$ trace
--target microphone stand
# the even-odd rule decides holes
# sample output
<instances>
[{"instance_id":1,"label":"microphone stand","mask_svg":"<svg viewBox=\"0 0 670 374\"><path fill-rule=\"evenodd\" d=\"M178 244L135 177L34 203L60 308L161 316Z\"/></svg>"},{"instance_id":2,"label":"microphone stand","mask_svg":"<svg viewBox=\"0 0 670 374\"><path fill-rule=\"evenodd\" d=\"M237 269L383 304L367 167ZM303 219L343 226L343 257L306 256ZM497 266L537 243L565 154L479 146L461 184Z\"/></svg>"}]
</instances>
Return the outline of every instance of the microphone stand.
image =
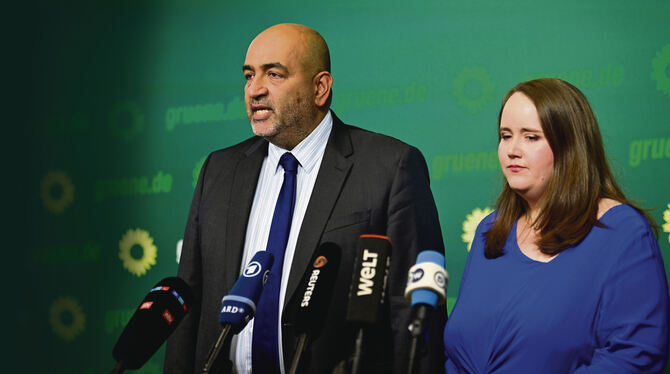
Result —
<instances>
[{"instance_id":1,"label":"microphone stand","mask_svg":"<svg viewBox=\"0 0 670 374\"><path fill-rule=\"evenodd\" d=\"M357 335L353 360L352 370L351 374L358 374L362 354L363 336L363 328L360 328Z\"/></svg>"},{"instance_id":2,"label":"microphone stand","mask_svg":"<svg viewBox=\"0 0 670 374\"><path fill-rule=\"evenodd\" d=\"M225 340L231 328L231 325L227 323L223 328L215 344L210 352L207 360L203 369L203 374L208 374L211 368L219 354Z\"/></svg>"},{"instance_id":3,"label":"microphone stand","mask_svg":"<svg viewBox=\"0 0 670 374\"><path fill-rule=\"evenodd\" d=\"M418 304L415 310L415 317L408 327L411 337L409 356L409 363L408 374L411 374L415 372L418 361L416 355L419 339L423 333L424 329L423 323L427 316L431 308L424 304Z\"/></svg>"},{"instance_id":4,"label":"microphone stand","mask_svg":"<svg viewBox=\"0 0 670 374\"><path fill-rule=\"evenodd\" d=\"M122 374L125 370L125 365L121 362L117 362L117 363L114 368L110 374Z\"/></svg>"},{"instance_id":5,"label":"microphone stand","mask_svg":"<svg viewBox=\"0 0 670 374\"><path fill-rule=\"evenodd\" d=\"M301 334L298 339L297 345L289 372L289 374L296 374L297 372L299 362L302 354L305 348L308 338L307 334Z\"/></svg>"}]
</instances>

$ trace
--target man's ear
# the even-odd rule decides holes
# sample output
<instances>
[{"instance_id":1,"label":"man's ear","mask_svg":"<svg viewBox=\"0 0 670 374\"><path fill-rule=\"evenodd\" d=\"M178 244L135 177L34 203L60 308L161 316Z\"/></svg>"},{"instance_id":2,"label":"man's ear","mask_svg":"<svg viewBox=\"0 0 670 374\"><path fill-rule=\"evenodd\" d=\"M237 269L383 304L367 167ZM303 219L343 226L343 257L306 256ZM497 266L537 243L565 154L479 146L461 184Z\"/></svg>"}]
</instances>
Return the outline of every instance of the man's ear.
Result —
<instances>
[{"instance_id":1,"label":"man's ear","mask_svg":"<svg viewBox=\"0 0 670 374\"><path fill-rule=\"evenodd\" d=\"M325 106L329 98L331 91L333 80L332 75L326 71L322 71L317 73L313 80L315 93L315 104L317 107L321 107Z\"/></svg>"}]
</instances>

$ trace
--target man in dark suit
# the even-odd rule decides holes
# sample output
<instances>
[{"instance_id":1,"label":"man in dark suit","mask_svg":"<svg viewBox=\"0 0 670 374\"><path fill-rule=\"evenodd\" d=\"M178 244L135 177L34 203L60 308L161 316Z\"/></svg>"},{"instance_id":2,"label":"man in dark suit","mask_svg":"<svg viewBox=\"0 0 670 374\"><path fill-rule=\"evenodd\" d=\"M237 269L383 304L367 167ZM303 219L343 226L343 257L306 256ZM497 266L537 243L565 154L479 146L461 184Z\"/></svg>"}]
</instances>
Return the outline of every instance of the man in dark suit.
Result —
<instances>
[{"instance_id":1,"label":"man in dark suit","mask_svg":"<svg viewBox=\"0 0 670 374\"><path fill-rule=\"evenodd\" d=\"M444 250L438 217L430 188L428 172L424 158L418 150L398 140L343 124L330 110L332 80L328 48L321 35L308 27L292 24L280 24L263 31L250 44L244 64L246 108L255 136L239 144L210 154L202 168L189 214L178 273L194 290L199 301L168 341L165 366L165 373L189 373L202 371L206 357L221 329L218 323L221 299L229 292L244 266L256 251L265 249L273 209L282 181L282 166L278 165L279 155L289 152L297 157L297 193L281 278L279 355L282 374L287 372L296 345L292 326L290 301L296 297L298 284L311 263L315 251L321 243L334 242L342 248L342 258L324 330L307 351L309 363L306 368L311 373L328 373L346 368L354 346L355 330L344 321L358 237L362 234L388 235L393 244L387 291L388 301L382 311L381 321L367 333L362 363L364 372L407 372L410 306L403 296L408 270L422 249ZM421 361L421 372L443 372L442 330L447 312L439 307L429 320L427 352ZM233 371L251 372L251 337L255 334L252 321L230 345Z\"/></svg>"}]
</instances>

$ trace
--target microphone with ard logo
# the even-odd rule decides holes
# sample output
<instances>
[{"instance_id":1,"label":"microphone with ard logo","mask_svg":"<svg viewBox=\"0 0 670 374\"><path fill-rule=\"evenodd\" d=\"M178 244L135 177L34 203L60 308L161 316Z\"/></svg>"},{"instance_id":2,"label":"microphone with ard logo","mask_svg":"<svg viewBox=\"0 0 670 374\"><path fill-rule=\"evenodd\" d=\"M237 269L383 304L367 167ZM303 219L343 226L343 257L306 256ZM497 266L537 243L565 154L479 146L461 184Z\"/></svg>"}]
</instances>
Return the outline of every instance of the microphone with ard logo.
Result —
<instances>
[{"instance_id":1,"label":"microphone with ard logo","mask_svg":"<svg viewBox=\"0 0 670 374\"><path fill-rule=\"evenodd\" d=\"M230 333L235 334L239 333L255 315L256 305L266 281L274 260L274 256L269 251L258 251L247 265L229 293L229 294L223 297L219 321L223 328L216 342L210 351L208 358L203 369L203 373L209 373L218 356L223 344Z\"/></svg>"},{"instance_id":2,"label":"microphone with ard logo","mask_svg":"<svg viewBox=\"0 0 670 374\"><path fill-rule=\"evenodd\" d=\"M419 337L423 334L424 328L424 322L429 314L437 305L445 304L448 275L444 266L445 262L445 258L442 253L432 250L426 250L419 253L416 264L409 269L407 286L405 292L405 298L411 300L413 315L413 319L409 326L409 330L412 337L409 353L409 366L408 373L413 373L416 365L416 354Z\"/></svg>"}]
</instances>

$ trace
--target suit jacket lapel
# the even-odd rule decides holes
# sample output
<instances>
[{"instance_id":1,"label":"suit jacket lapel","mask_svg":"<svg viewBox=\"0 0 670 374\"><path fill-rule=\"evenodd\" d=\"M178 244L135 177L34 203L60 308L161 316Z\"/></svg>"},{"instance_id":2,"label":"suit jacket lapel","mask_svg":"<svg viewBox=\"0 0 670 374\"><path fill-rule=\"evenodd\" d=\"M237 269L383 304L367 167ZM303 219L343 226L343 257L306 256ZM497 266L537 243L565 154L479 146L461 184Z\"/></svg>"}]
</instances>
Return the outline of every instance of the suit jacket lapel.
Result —
<instances>
[{"instance_id":1,"label":"suit jacket lapel","mask_svg":"<svg viewBox=\"0 0 670 374\"><path fill-rule=\"evenodd\" d=\"M313 256L340 192L352 165L352 161L348 157L353 151L349 133L345 126L333 113L333 125L323 158L305 215L297 242L284 301L284 308L288 304Z\"/></svg>"},{"instance_id":2,"label":"suit jacket lapel","mask_svg":"<svg viewBox=\"0 0 670 374\"><path fill-rule=\"evenodd\" d=\"M255 193L255 190L263 161L267 153L267 141L259 139L240 157L233 174L230 198L228 206L225 245L225 261L226 275L225 284L231 288L238 276L241 263L248 221Z\"/></svg>"}]
</instances>

